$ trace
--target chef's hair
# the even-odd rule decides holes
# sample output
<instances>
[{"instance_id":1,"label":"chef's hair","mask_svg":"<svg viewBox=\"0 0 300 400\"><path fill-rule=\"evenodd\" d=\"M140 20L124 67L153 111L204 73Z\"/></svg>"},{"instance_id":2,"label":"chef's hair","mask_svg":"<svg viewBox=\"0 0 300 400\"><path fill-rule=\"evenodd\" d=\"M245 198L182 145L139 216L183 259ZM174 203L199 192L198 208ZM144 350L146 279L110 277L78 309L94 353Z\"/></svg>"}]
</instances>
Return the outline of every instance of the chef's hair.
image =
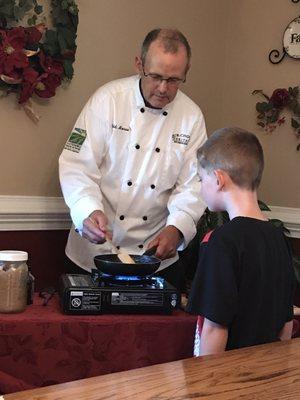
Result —
<instances>
[{"instance_id":1,"label":"chef's hair","mask_svg":"<svg viewBox=\"0 0 300 400\"><path fill-rule=\"evenodd\" d=\"M208 174L218 169L226 172L237 186L253 191L258 188L261 180L264 166L264 158L262 146L255 135L243 129L236 127L225 127L214 132L202 146L198 151L198 160L201 168L205 169Z\"/></svg>"},{"instance_id":2,"label":"chef's hair","mask_svg":"<svg viewBox=\"0 0 300 400\"><path fill-rule=\"evenodd\" d=\"M176 29L165 29L159 28L151 31L147 34L143 42L141 50L141 59L144 66L147 53L152 42L158 39L161 41L166 51L170 53L177 53L179 49L180 43L184 46L187 54L188 64L189 65L191 57L191 48L188 41L184 35L180 31Z\"/></svg>"}]
</instances>

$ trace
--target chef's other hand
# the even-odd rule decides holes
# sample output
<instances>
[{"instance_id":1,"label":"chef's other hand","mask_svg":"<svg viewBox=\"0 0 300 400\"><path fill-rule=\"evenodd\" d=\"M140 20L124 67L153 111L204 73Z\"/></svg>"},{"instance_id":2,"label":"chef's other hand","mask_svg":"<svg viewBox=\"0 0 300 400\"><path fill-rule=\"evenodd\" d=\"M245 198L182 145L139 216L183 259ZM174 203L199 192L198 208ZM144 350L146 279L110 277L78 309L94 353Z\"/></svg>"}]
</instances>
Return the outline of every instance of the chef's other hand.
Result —
<instances>
[{"instance_id":1,"label":"chef's other hand","mask_svg":"<svg viewBox=\"0 0 300 400\"><path fill-rule=\"evenodd\" d=\"M169 225L162 230L157 237L148 244L148 249L155 246L157 247L156 251L155 256L163 260L169 258L174 257L176 254L177 248L179 244L183 237L182 233L178 230L175 226Z\"/></svg>"},{"instance_id":2,"label":"chef's other hand","mask_svg":"<svg viewBox=\"0 0 300 400\"><path fill-rule=\"evenodd\" d=\"M94 210L83 222L82 236L87 239L91 242L97 244L101 244L105 242L107 237L111 238L111 233L107 231L108 220L106 216L103 212L99 210Z\"/></svg>"}]
</instances>

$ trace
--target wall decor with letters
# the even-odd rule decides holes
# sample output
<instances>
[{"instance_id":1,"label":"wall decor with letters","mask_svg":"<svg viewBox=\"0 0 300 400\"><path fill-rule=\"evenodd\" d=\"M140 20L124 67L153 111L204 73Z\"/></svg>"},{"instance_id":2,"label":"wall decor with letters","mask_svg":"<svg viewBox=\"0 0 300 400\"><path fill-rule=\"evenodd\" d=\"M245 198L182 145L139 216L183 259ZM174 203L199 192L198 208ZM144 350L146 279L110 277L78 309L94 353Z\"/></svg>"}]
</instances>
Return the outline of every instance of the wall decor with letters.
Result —
<instances>
[{"instance_id":1,"label":"wall decor with letters","mask_svg":"<svg viewBox=\"0 0 300 400\"><path fill-rule=\"evenodd\" d=\"M283 46L281 54L279 50L273 49L269 54L269 61L273 64L277 64L281 62L286 55L292 58L296 59L300 59L300 15L298 17L291 21L286 28L283 35ZM293 3L298 3L300 0L292 0Z\"/></svg>"}]
</instances>

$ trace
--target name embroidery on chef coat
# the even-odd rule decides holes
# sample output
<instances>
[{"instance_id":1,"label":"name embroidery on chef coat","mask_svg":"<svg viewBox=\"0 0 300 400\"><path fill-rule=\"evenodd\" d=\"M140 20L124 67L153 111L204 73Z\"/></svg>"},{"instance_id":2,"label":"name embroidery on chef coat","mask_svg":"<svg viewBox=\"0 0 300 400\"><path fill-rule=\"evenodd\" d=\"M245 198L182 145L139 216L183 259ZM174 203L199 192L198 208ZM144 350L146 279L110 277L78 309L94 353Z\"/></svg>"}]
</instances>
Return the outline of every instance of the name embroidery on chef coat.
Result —
<instances>
[{"instance_id":1,"label":"name embroidery on chef coat","mask_svg":"<svg viewBox=\"0 0 300 400\"><path fill-rule=\"evenodd\" d=\"M182 144L184 145L188 145L190 139L190 135L184 134L172 134L172 139L174 143Z\"/></svg>"},{"instance_id":2,"label":"name embroidery on chef coat","mask_svg":"<svg viewBox=\"0 0 300 400\"><path fill-rule=\"evenodd\" d=\"M112 127L112 129L121 130L121 131L130 132L131 130L131 128L129 127L123 127L122 125L114 124L113 122Z\"/></svg>"},{"instance_id":3,"label":"name embroidery on chef coat","mask_svg":"<svg viewBox=\"0 0 300 400\"><path fill-rule=\"evenodd\" d=\"M73 152L79 153L81 147L85 140L87 135L86 130L75 127L74 130L69 137L67 142L64 148Z\"/></svg>"}]
</instances>

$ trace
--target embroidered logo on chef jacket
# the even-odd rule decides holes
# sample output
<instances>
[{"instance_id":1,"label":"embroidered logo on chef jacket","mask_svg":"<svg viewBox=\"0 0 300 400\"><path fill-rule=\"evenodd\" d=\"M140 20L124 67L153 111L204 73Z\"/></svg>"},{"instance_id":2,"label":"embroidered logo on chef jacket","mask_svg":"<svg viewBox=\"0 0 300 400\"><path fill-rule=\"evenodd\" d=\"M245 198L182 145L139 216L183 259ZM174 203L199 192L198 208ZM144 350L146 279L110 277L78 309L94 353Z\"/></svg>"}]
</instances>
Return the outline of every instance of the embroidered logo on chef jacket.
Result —
<instances>
[{"instance_id":1,"label":"embroidered logo on chef jacket","mask_svg":"<svg viewBox=\"0 0 300 400\"><path fill-rule=\"evenodd\" d=\"M174 143L182 144L184 145L188 145L190 139L190 135L184 134L172 134L172 139Z\"/></svg>"},{"instance_id":2,"label":"embroidered logo on chef jacket","mask_svg":"<svg viewBox=\"0 0 300 400\"><path fill-rule=\"evenodd\" d=\"M87 135L86 130L78 128L74 128L74 130L71 134L65 146L65 149L78 153L79 153L81 147L85 140Z\"/></svg>"},{"instance_id":3,"label":"embroidered logo on chef jacket","mask_svg":"<svg viewBox=\"0 0 300 400\"><path fill-rule=\"evenodd\" d=\"M124 127L121 125L120 125L113 123L112 125L112 129L120 130L121 131L130 132L131 130L131 128L129 127Z\"/></svg>"}]
</instances>

